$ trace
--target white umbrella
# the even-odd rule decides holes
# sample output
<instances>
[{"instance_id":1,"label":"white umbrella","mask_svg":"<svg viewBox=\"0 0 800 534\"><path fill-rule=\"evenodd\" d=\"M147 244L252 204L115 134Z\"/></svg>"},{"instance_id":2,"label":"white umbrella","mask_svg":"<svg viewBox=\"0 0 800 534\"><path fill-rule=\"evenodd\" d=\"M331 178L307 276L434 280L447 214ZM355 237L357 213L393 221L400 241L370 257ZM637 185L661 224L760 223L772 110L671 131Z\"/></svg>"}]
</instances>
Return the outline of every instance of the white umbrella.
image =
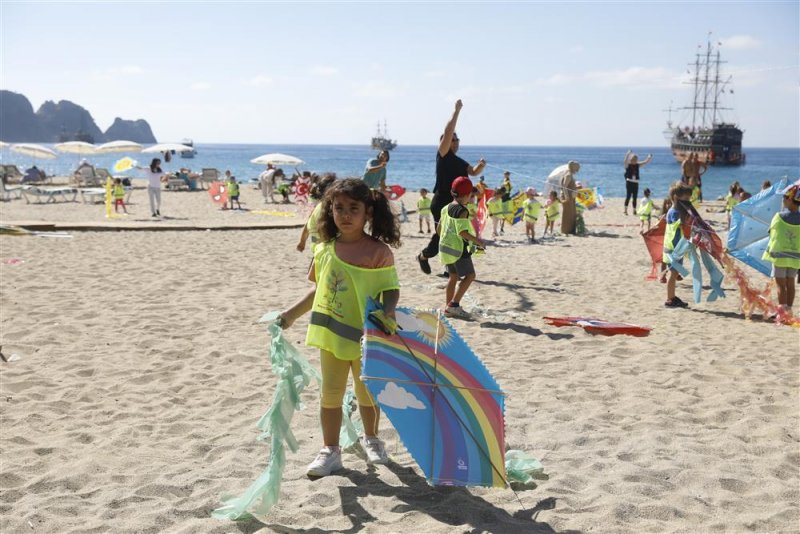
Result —
<instances>
[{"instance_id":1,"label":"white umbrella","mask_svg":"<svg viewBox=\"0 0 800 534\"><path fill-rule=\"evenodd\" d=\"M256 164L265 165L269 163L276 165L298 166L304 164L305 162L293 156L279 153L273 153L260 156L251 160L251 163Z\"/></svg>"},{"instance_id":2,"label":"white umbrella","mask_svg":"<svg viewBox=\"0 0 800 534\"><path fill-rule=\"evenodd\" d=\"M19 144L15 144L10 147L12 151L37 159L53 159L57 158L57 154L53 150L38 144L21 143Z\"/></svg>"},{"instance_id":3,"label":"white umbrella","mask_svg":"<svg viewBox=\"0 0 800 534\"><path fill-rule=\"evenodd\" d=\"M190 151L194 149L186 145L175 143L160 143L147 148L142 150L143 153L161 153L175 151L175 152Z\"/></svg>"},{"instance_id":4,"label":"white umbrella","mask_svg":"<svg viewBox=\"0 0 800 534\"><path fill-rule=\"evenodd\" d=\"M544 195L549 195L550 191L554 190L558 193L562 192L561 191L561 178L567 173L569 168L567 164L563 164L552 171L547 178L546 183L544 189Z\"/></svg>"},{"instance_id":5,"label":"white umbrella","mask_svg":"<svg viewBox=\"0 0 800 534\"><path fill-rule=\"evenodd\" d=\"M97 147L93 144L80 141L71 141L54 145L54 148L60 152L84 155L88 155L97 153Z\"/></svg>"},{"instance_id":6,"label":"white umbrella","mask_svg":"<svg viewBox=\"0 0 800 534\"><path fill-rule=\"evenodd\" d=\"M98 153L135 152L140 152L142 149L142 145L131 141L117 140L100 145L96 148Z\"/></svg>"}]
</instances>

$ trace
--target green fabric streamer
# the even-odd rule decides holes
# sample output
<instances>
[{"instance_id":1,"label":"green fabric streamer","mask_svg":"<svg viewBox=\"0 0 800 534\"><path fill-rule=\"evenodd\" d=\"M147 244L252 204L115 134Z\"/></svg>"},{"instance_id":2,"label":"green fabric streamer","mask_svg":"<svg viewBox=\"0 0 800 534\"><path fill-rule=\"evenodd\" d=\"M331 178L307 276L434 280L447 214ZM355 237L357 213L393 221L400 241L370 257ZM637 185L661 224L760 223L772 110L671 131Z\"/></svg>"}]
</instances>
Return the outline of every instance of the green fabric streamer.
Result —
<instances>
[{"instance_id":1,"label":"green fabric streamer","mask_svg":"<svg viewBox=\"0 0 800 534\"><path fill-rule=\"evenodd\" d=\"M507 475L509 482L518 482L523 484L527 484L533 481L535 475L542 474L544 469L540 461L527 455L526 453L520 450L507 450L505 456L505 464Z\"/></svg>"},{"instance_id":2,"label":"green fabric streamer","mask_svg":"<svg viewBox=\"0 0 800 534\"><path fill-rule=\"evenodd\" d=\"M352 415L356 410L355 397L353 389L347 389L344 399L342 408L343 412L342 426L340 430L340 435L339 439L340 447L343 451L347 451L354 447L358 442L360 435L363 434L363 424L360 418L353 422Z\"/></svg>"},{"instance_id":3,"label":"green fabric streamer","mask_svg":"<svg viewBox=\"0 0 800 534\"><path fill-rule=\"evenodd\" d=\"M272 337L270 352L272 370L279 377L270 407L257 423L258 428L263 432L257 439L262 440L270 437L271 449L268 465L264 471L240 497L223 496L221 500L222 505L211 513L213 518L234 520L247 519L256 515L266 515L279 498L281 481L286 462L285 444L294 453L299 446L290 428L290 423L295 411L303 407L299 396L312 379L321 382L321 375L284 336L279 323L277 311L263 315L259 322L270 322L269 331Z\"/></svg>"}]
</instances>

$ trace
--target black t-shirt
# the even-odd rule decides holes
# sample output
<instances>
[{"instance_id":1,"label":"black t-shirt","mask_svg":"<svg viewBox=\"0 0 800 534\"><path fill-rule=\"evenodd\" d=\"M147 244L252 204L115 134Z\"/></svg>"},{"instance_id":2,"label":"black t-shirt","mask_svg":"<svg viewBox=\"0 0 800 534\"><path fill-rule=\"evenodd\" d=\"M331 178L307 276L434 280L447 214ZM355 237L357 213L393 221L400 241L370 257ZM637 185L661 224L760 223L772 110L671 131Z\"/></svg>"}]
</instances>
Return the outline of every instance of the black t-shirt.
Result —
<instances>
[{"instance_id":1,"label":"black t-shirt","mask_svg":"<svg viewBox=\"0 0 800 534\"><path fill-rule=\"evenodd\" d=\"M626 168L625 172L625 176L626 180L635 181L639 181L639 164L629 164Z\"/></svg>"},{"instance_id":2,"label":"black t-shirt","mask_svg":"<svg viewBox=\"0 0 800 534\"><path fill-rule=\"evenodd\" d=\"M466 207L461 205L456 202L452 202L452 203L448 205L447 210L448 216L455 219L464 218L469 218L469 212ZM470 249L468 242L462 238L463 246L463 250L462 257L466 257L471 256Z\"/></svg>"},{"instance_id":3,"label":"black t-shirt","mask_svg":"<svg viewBox=\"0 0 800 534\"><path fill-rule=\"evenodd\" d=\"M434 193L449 199L453 181L458 177L468 175L469 164L450 150L442 157L438 151L436 155L436 183L433 190Z\"/></svg>"}]
</instances>

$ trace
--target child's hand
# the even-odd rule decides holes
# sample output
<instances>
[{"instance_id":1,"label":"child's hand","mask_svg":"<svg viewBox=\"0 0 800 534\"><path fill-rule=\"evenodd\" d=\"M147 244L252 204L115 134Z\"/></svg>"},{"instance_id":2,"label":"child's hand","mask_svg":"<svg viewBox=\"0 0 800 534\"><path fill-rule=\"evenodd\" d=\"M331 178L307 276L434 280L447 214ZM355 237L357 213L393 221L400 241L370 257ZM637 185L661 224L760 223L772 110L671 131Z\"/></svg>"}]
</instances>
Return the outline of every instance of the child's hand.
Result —
<instances>
[{"instance_id":1,"label":"child's hand","mask_svg":"<svg viewBox=\"0 0 800 534\"><path fill-rule=\"evenodd\" d=\"M281 312L278 317L277 321L281 328L285 330L292 326L294 322L294 319L289 317L285 312Z\"/></svg>"},{"instance_id":2,"label":"child's hand","mask_svg":"<svg viewBox=\"0 0 800 534\"><path fill-rule=\"evenodd\" d=\"M297 251L302 252L304 251L305 247L305 243L304 241L300 241L297 245L296 247Z\"/></svg>"}]
</instances>

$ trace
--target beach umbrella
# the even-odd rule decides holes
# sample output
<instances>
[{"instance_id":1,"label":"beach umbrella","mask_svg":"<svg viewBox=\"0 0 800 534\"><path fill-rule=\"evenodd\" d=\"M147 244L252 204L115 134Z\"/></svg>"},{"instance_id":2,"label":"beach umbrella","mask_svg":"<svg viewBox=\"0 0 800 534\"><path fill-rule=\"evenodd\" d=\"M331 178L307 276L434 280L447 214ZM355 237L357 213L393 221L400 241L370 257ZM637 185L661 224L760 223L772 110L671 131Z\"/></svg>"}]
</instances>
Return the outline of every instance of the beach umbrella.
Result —
<instances>
[{"instance_id":1,"label":"beach umbrella","mask_svg":"<svg viewBox=\"0 0 800 534\"><path fill-rule=\"evenodd\" d=\"M249 162L256 164L265 165L270 163L274 165L278 165L297 166L302 165L306 162L293 156L279 153L269 153L271 154L266 154L253 159Z\"/></svg>"},{"instance_id":2,"label":"beach umbrella","mask_svg":"<svg viewBox=\"0 0 800 534\"><path fill-rule=\"evenodd\" d=\"M93 144L80 141L71 141L54 145L55 149L61 152L84 155L97 154L97 147Z\"/></svg>"},{"instance_id":3,"label":"beach umbrella","mask_svg":"<svg viewBox=\"0 0 800 534\"><path fill-rule=\"evenodd\" d=\"M485 366L450 324L432 311L397 307L396 316L399 328L395 334L386 334L369 316L381 308L371 298L367 304L364 328L362 379L399 434L400 438L427 478L433 485L480 486L508 487L505 464L504 415L504 394Z\"/></svg>"},{"instance_id":4,"label":"beach umbrella","mask_svg":"<svg viewBox=\"0 0 800 534\"><path fill-rule=\"evenodd\" d=\"M788 185L788 178L784 178L777 183L733 207L727 242L728 254L767 276L771 274L772 263L762 258L769 241L769 227L774 215L782 209L783 193Z\"/></svg>"},{"instance_id":5,"label":"beach umbrella","mask_svg":"<svg viewBox=\"0 0 800 534\"><path fill-rule=\"evenodd\" d=\"M544 195L547 196L554 190L558 193L562 192L560 184L562 177L568 172L569 168L568 164L564 164L555 168L548 176L545 183L544 191Z\"/></svg>"},{"instance_id":6,"label":"beach umbrella","mask_svg":"<svg viewBox=\"0 0 800 534\"><path fill-rule=\"evenodd\" d=\"M12 144L9 149L17 153L31 157L35 159L53 159L57 158L57 154L52 150L41 145L29 143Z\"/></svg>"},{"instance_id":7,"label":"beach umbrella","mask_svg":"<svg viewBox=\"0 0 800 534\"><path fill-rule=\"evenodd\" d=\"M148 147L142 150L143 153L160 153L176 151L174 152L190 151L194 148L181 144L175 143L160 143L155 145Z\"/></svg>"},{"instance_id":8,"label":"beach umbrella","mask_svg":"<svg viewBox=\"0 0 800 534\"><path fill-rule=\"evenodd\" d=\"M141 144L131 141L121 140L117 140L97 146L97 152L102 153L136 152L141 152L142 148Z\"/></svg>"}]
</instances>

